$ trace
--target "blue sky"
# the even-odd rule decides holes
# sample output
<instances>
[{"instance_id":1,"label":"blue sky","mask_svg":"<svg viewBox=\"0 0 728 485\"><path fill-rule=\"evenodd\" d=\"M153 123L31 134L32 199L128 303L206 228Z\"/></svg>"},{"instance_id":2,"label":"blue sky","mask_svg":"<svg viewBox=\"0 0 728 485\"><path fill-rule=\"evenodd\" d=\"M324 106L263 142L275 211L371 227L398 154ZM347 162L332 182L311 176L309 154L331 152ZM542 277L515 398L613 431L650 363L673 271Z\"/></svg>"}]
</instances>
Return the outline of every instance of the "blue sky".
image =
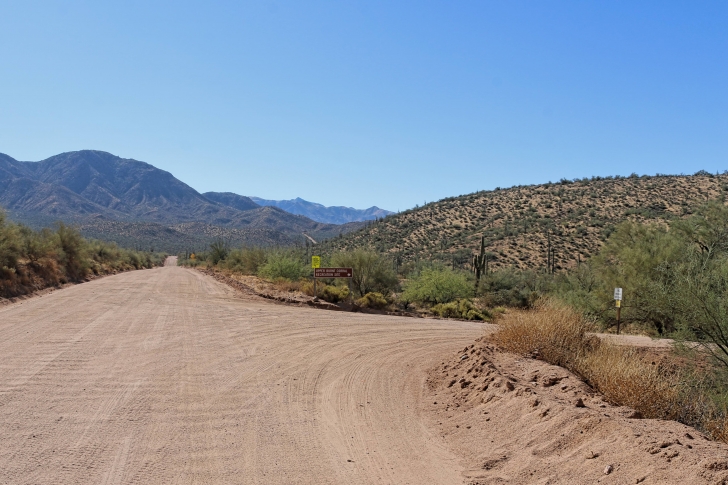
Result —
<instances>
[{"instance_id":1,"label":"blue sky","mask_svg":"<svg viewBox=\"0 0 728 485\"><path fill-rule=\"evenodd\" d=\"M63 151L97 149L148 162L170 172L199 191L229 191L272 199L301 197L328 205L371 206L399 210L445 197L486 189L593 175L675 173L728 170L728 2L550 1L286 2L0 1L0 151L22 160L40 160Z\"/></svg>"}]
</instances>

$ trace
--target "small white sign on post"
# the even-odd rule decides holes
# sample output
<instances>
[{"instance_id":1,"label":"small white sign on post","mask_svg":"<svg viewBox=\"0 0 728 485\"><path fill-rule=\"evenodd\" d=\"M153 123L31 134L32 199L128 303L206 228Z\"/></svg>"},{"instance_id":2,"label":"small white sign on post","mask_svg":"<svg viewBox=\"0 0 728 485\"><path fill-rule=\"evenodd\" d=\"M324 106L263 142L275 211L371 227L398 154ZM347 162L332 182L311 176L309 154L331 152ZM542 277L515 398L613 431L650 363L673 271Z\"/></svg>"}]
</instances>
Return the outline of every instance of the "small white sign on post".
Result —
<instances>
[{"instance_id":1,"label":"small white sign on post","mask_svg":"<svg viewBox=\"0 0 728 485\"><path fill-rule=\"evenodd\" d=\"M621 301L622 299L622 288L615 288L614 291L614 300Z\"/></svg>"}]
</instances>

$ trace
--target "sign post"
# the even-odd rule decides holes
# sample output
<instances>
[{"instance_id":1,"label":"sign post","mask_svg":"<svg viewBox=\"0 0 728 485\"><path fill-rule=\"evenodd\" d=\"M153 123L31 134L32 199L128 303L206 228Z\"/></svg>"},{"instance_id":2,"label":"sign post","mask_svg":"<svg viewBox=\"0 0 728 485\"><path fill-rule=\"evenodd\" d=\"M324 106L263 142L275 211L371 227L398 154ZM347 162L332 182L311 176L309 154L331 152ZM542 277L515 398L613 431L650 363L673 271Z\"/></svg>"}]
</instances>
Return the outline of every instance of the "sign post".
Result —
<instances>
[{"instance_id":1,"label":"sign post","mask_svg":"<svg viewBox=\"0 0 728 485\"><path fill-rule=\"evenodd\" d=\"M349 290L351 295L351 280L353 276L353 268L314 268L314 293L316 286L316 278L347 278L349 281Z\"/></svg>"},{"instance_id":2,"label":"sign post","mask_svg":"<svg viewBox=\"0 0 728 485\"><path fill-rule=\"evenodd\" d=\"M316 277L316 271L319 267L320 269L321 260L320 256L312 256L312 267L314 270L313 286L314 298L315 299L317 298Z\"/></svg>"},{"instance_id":3,"label":"sign post","mask_svg":"<svg viewBox=\"0 0 728 485\"><path fill-rule=\"evenodd\" d=\"M614 297L615 303L617 310L617 334L620 334L621 305L622 297L622 288L615 288L614 293Z\"/></svg>"}]
</instances>

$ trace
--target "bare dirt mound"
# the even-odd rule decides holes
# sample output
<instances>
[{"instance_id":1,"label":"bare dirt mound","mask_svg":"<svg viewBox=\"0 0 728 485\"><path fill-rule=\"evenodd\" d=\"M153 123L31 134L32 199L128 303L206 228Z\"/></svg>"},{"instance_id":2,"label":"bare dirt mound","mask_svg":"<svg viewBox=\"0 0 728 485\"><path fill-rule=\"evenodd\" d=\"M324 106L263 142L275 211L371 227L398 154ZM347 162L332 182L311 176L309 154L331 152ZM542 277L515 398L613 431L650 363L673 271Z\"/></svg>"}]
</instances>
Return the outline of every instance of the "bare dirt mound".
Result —
<instances>
[{"instance_id":1,"label":"bare dirt mound","mask_svg":"<svg viewBox=\"0 0 728 485\"><path fill-rule=\"evenodd\" d=\"M642 419L630 408L611 406L577 377L565 369L536 360L498 351L483 338L429 372L427 383L430 397L430 419L454 452L465 459L466 483L474 485L497 484L611 484L724 484L728 483L728 445L711 441L694 429L675 422Z\"/></svg>"}]
</instances>

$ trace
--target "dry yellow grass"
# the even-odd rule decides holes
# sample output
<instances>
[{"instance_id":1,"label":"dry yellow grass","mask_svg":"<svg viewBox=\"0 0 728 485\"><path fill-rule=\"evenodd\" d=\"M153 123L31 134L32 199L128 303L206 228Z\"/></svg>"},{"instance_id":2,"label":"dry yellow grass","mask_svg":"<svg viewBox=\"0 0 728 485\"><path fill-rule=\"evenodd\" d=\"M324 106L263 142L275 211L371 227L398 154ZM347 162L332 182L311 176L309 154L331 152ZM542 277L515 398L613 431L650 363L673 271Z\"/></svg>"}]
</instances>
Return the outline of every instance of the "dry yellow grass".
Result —
<instances>
[{"instance_id":1,"label":"dry yellow grass","mask_svg":"<svg viewBox=\"0 0 728 485\"><path fill-rule=\"evenodd\" d=\"M708 396L710 389L696 380L696 375L676 364L677 359L656 360L636 349L607 342L589 334L594 327L573 310L547 302L539 305L535 310L523 311L510 311L499 319L499 329L491 338L502 350L536 357L553 364L563 366L578 375L613 404L628 406L636 410L645 418L671 419L695 426L718 440L728 442L728 419L723 409L718 409Z\"/></svg>"}]
</instances>

